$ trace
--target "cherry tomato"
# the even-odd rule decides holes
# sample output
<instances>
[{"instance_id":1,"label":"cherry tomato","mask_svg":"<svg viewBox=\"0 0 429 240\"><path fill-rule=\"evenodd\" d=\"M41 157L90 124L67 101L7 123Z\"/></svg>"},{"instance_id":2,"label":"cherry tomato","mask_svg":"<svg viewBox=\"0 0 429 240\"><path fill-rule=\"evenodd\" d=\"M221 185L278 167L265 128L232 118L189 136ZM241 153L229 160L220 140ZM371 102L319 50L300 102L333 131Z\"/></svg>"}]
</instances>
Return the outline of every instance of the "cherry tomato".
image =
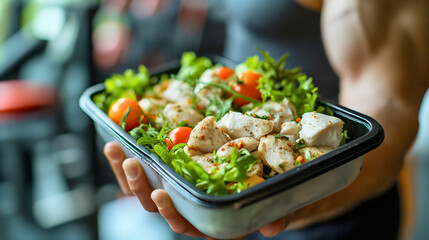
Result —
<instances>
[{"instance_id":1,"label":"cherry tomato","mask_svg":"<svg viewBox=\"0 0 429 240\"><path fill-rule=\"evenodd\" d=\"M217 68L215 71L218 77L219 78L223 80L227 80L228 79L235 74L234 70L228 67L219 67L221 68Z\"/></svg>"},{"instance_id":2,"label":"cherry tomato","mask_svg":"<svg viewBox=\"0 0 429 240\"><path fill-rule=\"evenodd\" d=\"M165 141L169 147L169 151L170 150L174 147L172 146L174 145L172 144L176 145L180 143L187 143L189 139L190 134L192 130L192 128L183 126L184 127L178 127L169 132L167 136L169 137L165 139Z\"/></svg>"},{"instance_id":3,"label":"cherry tomato","mask_svg":"<svg viewBox=\"0 0 429 240\"><path fill-rule=\"evenodd\" d=\"M126 120L125 129L127 131L129 131L136 127L138 127L143 120L144 122L144 114L137 101L130 98L120 98L115 102L113 103L108 112L108 114L109 118L113 120L116 124L120 125L121 122L124 116L128 109L130 107L130 111Z\"/></svg>"},{"instance_id":4,"label":"cherry tomato","mask_svg":"<svg viewBox=\"0 0 429 240\"><path fill-rule=\"evenodd\" d=\"M260 100L262 99L260 91L257 89L258 85L258 81L261 76L260 74L252 71L247 71L242 74L240 79L242 82L241 84L235 83L231 86L234 91L248 97L253 99ZM246 100L238 97L234 99L234 102L240 106L246 105L250 102Z\"/></svg>"}]
</instances>

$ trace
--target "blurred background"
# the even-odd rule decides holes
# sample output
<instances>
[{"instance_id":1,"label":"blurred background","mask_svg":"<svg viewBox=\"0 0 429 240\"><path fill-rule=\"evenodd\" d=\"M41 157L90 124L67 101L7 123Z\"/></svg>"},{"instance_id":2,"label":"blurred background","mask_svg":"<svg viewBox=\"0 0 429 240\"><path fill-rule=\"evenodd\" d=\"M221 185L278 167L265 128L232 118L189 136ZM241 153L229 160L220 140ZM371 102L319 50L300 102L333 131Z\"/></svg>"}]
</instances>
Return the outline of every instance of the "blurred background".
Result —
<instances>
[{"instance_id":1,"label":"blurred background","mask_svg":"<svg viewBox=\"0 0 429 240\"><path fill-rule=\"evenodd\" d=\"M78 98L87 87L104 81L106 77L143 64L150 69L163 63L178 59L184 50L192 50L200 54L222 54L225 35L225 15L218 1L211 0L0 0L0 239L30 239L35 240L66 239L185 239L167 230L165 221L157 215L145 212L133 198L122 198L112 173L101 151L103 143L98 140L91 121L78 107ZM423 225L429 221L429 214L425 205L429 200L429 190L426 184L429 180L429 154L426 146L429 141L429 121L420 121L421 127L414 149L408 157L405 170L401 175L404 214L403 235L407 238L422 239L429 234ZM427 95L419 119L429 116L429 99Z\"/></svg>"}]
</instances>

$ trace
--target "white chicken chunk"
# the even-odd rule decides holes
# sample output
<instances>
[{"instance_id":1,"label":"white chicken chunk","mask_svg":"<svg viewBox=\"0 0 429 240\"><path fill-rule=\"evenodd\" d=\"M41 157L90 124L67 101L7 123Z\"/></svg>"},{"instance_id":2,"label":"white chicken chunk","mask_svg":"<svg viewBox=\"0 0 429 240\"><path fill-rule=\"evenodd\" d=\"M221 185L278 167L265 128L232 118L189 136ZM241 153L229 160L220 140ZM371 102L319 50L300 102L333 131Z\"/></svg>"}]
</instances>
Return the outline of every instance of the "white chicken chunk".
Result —
<instances>
[{"instance_id":1,"label":"white chicken chunk","mask_svg":"<svg viewBox=\"0 0 429 240\"><path fill-rule=\"evenodd\" d=\"M161 94L162 98L172 102L183 103L188 103L191 99L192 90L190 86L187 84L181 81L177 80L169 80L168 83L167 87Z\"/></svg>"},{"instance_id":2,"label":"white chicken chunk","mask_svg":"<svg viewBox=\"0 0 429 240\"><path fill-rule=\"evenodd\" d=\"M208 107L210 103L211 100L219 99L222 93L222 90L218 88L210 87L211 86L201 89L201 90L197 95L197 104L198 108L200 108L204 109ZM217 106L213 105L212 106L211 108L213 111L216 110Z\"/></svg>"},{"instance_id":3,"label":"white chicken chunk","mask_svg":"<svg viewBox=\"0 0 429 240\"><path fill-rule=\"evenodd\" d=\"M218 78L215 70L213 69L206 69L202 74L199 80L200 83L203 84L211 83L219 81L219 78Z\"/></svg>"},{"instance_id":4,"label":"white chicken chunk","mask_svg":"<svg viewBox=\"0 0 429 240\"><path fill-rule=\"evenodd\" d=\"M258 151L253 151L255 152L251 152L252 155L256 157L256 161L254 165L253 165L251 170L247 172L247 175L248 177L253 176L260 176L260 178L263 174L263 166L262 159Z\"/></svg>"},{"instance_id":5,"label":"white chicken chunk","mask_svg":"<svg viewBox=\"0 0 429 240\"><path fill-rule=\"evenodd\" d=\"M295 142L299 137L299 134L300 128L299 124L294 121L287 121L289 122L284 122L281 126L280 134L286 136L291 142Z\"/></svg>"},{"instance_id":6,"label":"white chicken chunk","mask_svg":"<svg viewBox=\"0 0 429 240\"><path fill-rule=\"evenodd\" d=\"M279 132L281 128L281 124L286 121L296 120L297 116L296 110L293 104L291 103L285 98L279 103L271 101L272 100L268 101L261 106L254 109L247 113L256 114L260 116L267 116L271 115L273 123L274 123L273 128L274 132Z\"/></svg>"},{"instance_id":7,"label":"white chicken chunk","mask_svg":"<svg viewBox=\"0 0 429 240\"><path fill-rule=\"evenodd\" d=\"M276 172L278 173L282 173L295 167L294 165L295 159L295 155L293 151L293 145L287 140L283 138L277 138L272 134L261 138L259 146L258 151L264 163Z\"/></svg>"},{"instance_id":8,"label":"white chicken chunk","mask_svg":"<svg viewBox=\"0 0 429 240\"><path fill-rule=\"evenodd\" d=\"M230 111L228 114L224 115L218 123L219 126L222 131L227 133L233 139L244 137L252 137L258 140L263 136L269 133L273 130L273 122L268 120L261 119L248 116L238 112L234 112Z\"/></svg>"},{"instance_id":9,"label":"white chicken chunk","mask_svg":"<svg viewBox=\"0 0 429 240\"><path fill-rule=\"evenodd\" d=\"M141 107L145 114L151 115L153 116L157 116L158 114L167 103L165 100L152 98L142 98L139 102L140 107Z\"/></svg>"},{"instance_id":10,"label":"white chicken chunk","mask_svg":"<svg viewBox=\"0 0 429 240\"><path fill-rule=\"evenodd\" d=\"M212 153L208 153L203 155L197 155L190 158L196 163L197 163L204 168L203 169L208 173L211 173L212 171L216 166L213 161L213 155ZM222 163L218 165L216 167L223 168L228 164L226 163Z\"/></svg>"},{"instance_id":11,"label":"white chicken chunk","mask_svg":"<svg viewBox=\"0 0 429 240\"><path fill-rule=\"evenodd\" d=\"M313 159L329 152L335 149L329 146L320 146L318 147L305 147L300 149L299 152L305 159L307 161L309 161Z\"/></svg>"},{"instance_id":12,"label":"white chicken chunk","mask_svg":"<svg viewBox=\"0 0 429 240\"><path fill-rule=\"evenodd\" d=\"M194 92L197 96L197 106L203 108L207 108L210 103L210 100L213 100L220 97L221 96L222 90L219 88L214 87L210 86L206 86L206 84L211 83L217 83L221 80L217 77L215 70L211 69L206 69L208 70L204 71L200 78L198 83L194 90ZM216 108L216 105L212 107Z\"/></svg>"},{"instance_id":13,"label":"white chicken chunk","mask_svg":"<svg viewBox=\"0 0 429 240\"><path fill-rule=\"evenodd\" d=\"M242 137L244 138L239 138L231 141L225 144L218 149L216 154L220 157L223 158L229 156L232 152L235 146L238 150L243 149L245 149L251 152L257 149L259 144L259 141L253 138L249 137Z\"/></svg>"},{"instance_id":14,"label":"white chicken chunk","mask_svg":"<svg viewBox=\"0 0 429 240\"><path fill-rule=\"evenodd\" d=\"M170 104L167 104L163 111L163 114L166 122L168 122L168 126L170 127L174 127L178 125L181 121L186 121L190 126L194 126L195 125L204 118L204 116L194 109L188 104L172 103L168 103Z\"/></svg>"},{"instance_id":15,"label":"white chicken chunk","mask_svg":"<svg viewBox=\"0 0 429 240\"><path fill-rule=\"evenodd\" d=\"M191 132L187 145L188 149L194 151L198 151L204 153L212 153L213 151L218 149L227 142L229 141L222 131L218 127L213 116L209 116L200 121Z\"/></svg>"},{"instance_id":16,"label":"white chicken chunk","mask_svg":"<svg viewBox=\"0 0 429 240\"><path fill-rule=\"evenodd\" d=\"M338 147L341 141L342 137L342 130L344 123L341 119L331 116L319 113L308 112L303 115L301 122L301 126L300 137L306 142L306 146L329 146L334 148Z\"/></svg>"}]
</instances>

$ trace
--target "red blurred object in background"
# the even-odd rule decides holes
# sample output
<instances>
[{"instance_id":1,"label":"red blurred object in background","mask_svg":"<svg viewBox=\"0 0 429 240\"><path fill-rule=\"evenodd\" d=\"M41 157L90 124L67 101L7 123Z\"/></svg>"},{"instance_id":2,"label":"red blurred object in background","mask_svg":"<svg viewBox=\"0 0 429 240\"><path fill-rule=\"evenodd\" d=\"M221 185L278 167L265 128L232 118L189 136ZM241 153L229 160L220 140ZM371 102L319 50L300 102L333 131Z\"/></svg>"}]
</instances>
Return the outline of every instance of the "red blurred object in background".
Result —
<instances>
[{"instance_id":1,"label":"red blurred object in background","mask_svg":"<svg viewBox=\"0 0 429 240\"><path fill-rule=\"evenodd\" d=\"M0 113L13 113L26 111L41 108L54 106L57 101L57 93L54 87L37 83L30 82L21 80L9 80L7 81L0 81Z\"/></svg>"}]
</instances>

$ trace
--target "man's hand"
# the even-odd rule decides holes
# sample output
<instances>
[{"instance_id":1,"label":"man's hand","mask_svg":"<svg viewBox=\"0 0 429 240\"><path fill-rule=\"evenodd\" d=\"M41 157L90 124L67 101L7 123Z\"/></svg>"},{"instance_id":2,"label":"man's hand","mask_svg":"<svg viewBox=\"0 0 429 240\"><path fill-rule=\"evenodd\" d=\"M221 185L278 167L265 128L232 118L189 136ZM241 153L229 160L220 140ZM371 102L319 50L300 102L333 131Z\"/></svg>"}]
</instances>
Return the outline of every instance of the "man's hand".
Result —
<instances>
[{"instance_id":1,"label":"man's hand","mask_svg":"<svg viewBox=\"0 0 429 240\"><path fill-rule=\"evenodd\" d=\"M174 232L193 237L204 237L208 239L212 239L199 231L182 216L176 210L169 196L165 190L159 189L155 190L150 187L147 181L145 173L138 161L132 158L127 158L118 144L109 141L104 148L104 153L115 175L123 193L127 195L135 195L139 200L144 209L150 212L154 212L158 211L167 221ZM286 218L282 218L259 229L260 232L265 236L269 237L277 235L282 232L286 225Z\"/></svg>"}]
</instances>

